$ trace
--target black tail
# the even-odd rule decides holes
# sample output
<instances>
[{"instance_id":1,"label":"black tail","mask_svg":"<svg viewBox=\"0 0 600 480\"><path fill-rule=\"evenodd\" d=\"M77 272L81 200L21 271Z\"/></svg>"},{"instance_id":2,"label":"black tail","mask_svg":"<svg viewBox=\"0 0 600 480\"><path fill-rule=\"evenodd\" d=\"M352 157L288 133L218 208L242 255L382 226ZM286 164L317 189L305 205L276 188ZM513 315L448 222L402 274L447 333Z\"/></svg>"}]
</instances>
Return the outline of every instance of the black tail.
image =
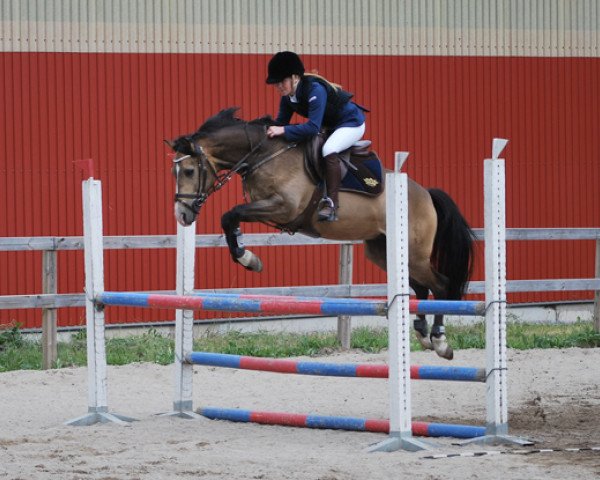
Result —
<instances>
[{"instance_id":1,"label":"black tail","mask_svg":"<svg viewBox=\"0 0 600 480\"><path fill-rule=\"evenodd\" d=\"M465 292L467 284L472 274L473 262L473 249L474 233L461 213L457 205L447 193L438 189L428 189L438 215L438 226L434 242L432 257L432 263L438 272L447 277L449 281L448 290L448 300L460 300Z\"/></svg>"}]
</instances>

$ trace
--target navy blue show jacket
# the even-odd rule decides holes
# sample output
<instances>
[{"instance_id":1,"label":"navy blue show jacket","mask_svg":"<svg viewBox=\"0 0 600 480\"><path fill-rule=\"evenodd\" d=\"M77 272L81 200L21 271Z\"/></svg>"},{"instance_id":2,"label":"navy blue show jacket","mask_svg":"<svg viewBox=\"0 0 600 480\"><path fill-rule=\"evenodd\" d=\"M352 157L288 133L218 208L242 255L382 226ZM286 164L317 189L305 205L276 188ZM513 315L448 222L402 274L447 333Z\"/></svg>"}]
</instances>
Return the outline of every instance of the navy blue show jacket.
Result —
<instances>
[{"instance_id":1,"label":"navy blue show jacket","mask_svg":"<svg viewBox=\"0 0 600 480\"><path fill-rule=\"evenodd\" d=\"M337 91L320 79L303 76L298 84L296 89L295 102L287 95L281 98L279 110L276 121L284 125L285 137L289 141L300 141L305 140L318 134L322 128L334 130L343 127L356 127L362 125L365 121L363 109L350 100L352 95L342 90ZM308 119L305 123L288 125L294 112Z\"/></svg>"}]
</instances>

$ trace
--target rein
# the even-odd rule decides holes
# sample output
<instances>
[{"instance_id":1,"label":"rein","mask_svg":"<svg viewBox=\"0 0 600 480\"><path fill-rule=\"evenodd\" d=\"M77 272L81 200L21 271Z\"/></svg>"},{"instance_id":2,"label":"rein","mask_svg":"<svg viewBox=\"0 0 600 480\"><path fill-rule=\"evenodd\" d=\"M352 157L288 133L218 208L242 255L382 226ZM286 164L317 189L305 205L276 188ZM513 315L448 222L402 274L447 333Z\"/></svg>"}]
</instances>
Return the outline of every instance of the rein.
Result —
<instances>
[{"instance_id":1,"label":"rein","mask_svg":"<svg viewBox=\"0 0 600 480\"><path fill-rule=\"evenodd\" d=\"M191 194L175 193L175 200L191 210L197 215L204 204L212 194L219 190L229 182L235 173L239 173L244 183L246 178L265 164L285 152L297 146L297 143L291 143L270 155L262 159L255 164L250 166L245 162L259 150L267 139L265 126L264 136L258 144L253 146L247 130L247 123L245 127L246 136L250 145L250 151L239 160L225 173L219 174L214 166L208 158L201 145L198 145L189 139L191 145L194 153L173 160L174 163L178 163L187 158L196 158L199 169L199 184L197 193ZM215 177L215 182L204 192L201 191L208 174L207 164L210 167ZM183 199L194 199L191 205L180 201ZM240 172L246 168L246 172Z\"/></svg>"},{"instance_id":2,"label":"rein","mask_svg":"<svg viewBox=\"0 0 600 480\"><path fill-rule=\"evenodd\" d=\"M289 143L284 147L258 162L250 167L248 171L243 175L243 179L244 178L257 170L265 164L271 160L291 149L296 147L298 143Z\"/></svg>"}]
</instances>

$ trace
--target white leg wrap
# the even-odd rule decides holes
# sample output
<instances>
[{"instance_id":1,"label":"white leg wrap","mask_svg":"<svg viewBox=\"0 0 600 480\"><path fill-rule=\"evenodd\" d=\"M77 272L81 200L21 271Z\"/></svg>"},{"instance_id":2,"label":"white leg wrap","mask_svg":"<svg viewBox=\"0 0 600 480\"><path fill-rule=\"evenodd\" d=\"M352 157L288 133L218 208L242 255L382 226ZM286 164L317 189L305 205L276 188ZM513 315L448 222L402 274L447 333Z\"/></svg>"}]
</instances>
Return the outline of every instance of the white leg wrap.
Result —
<instances>
[{"instance_id":1,"label":"white leg wrap","mask_svg":"<svg viewBox=\"0 0 600 480\"><path fill-rule=\"evenodd\" d=\"M241 257L237 258L237 261L245 267L248 267L254 256L254 255L251 251L247 250L246 249L244 253Z\"/></svg>"},{"instance_id":2,"label":"white leg wrap","mask_svg":"<svg viewBox=\"0 0 600 480\"><path fill-rule=\"evenodd\" d=\"M415 330L415 334L422 347L427 350L434 350L434 347L430 339L429 335L425 336L423 336L420 332Z\"/></svg>"},{"instance_id":3,"label":"white leg wrap","mask_svg":"<svg viewBox=\"0 0 600 480\"><path fill-rule=\"evenodd\" d=\"M451 359L453 358L453 349L448 345L445 334L438 337L432 337L432 341L434 349L439 356L444 358Z\"/></svg>"}]
</instances>

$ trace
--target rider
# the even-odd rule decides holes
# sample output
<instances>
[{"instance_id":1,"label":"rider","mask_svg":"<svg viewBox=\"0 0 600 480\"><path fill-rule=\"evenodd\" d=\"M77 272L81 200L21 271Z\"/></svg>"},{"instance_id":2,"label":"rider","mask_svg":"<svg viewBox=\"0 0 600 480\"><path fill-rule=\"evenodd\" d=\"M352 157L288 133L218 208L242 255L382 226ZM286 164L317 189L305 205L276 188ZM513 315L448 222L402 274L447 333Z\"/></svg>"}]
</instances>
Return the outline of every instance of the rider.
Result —
<instances>
[{"instance_id":1,"label":"rider","mask_svg":"<svg viewBox=\"0 0 600 480\"><path fill-rule=\"evenodd\" d=\"M289 141L297 141L306 140L318 134L323 127L333 131L323 146L322 153L325 161L327 196L318 213L318 221L332 221L337 220L336 212L339 206L338 194L341 183L341 169L339 153L345 150L361 139L365 130L365 109L350 101L352 95L318 75L306 73L302 61L296 53L289 51L283 51L275 54L269 62L266 83L274 85L281 95L281 99L276 122L286 126L270 126L266 133L271 138L282 135ZM288 125L294 112L308 119L306 123Z\"/></svg>"}]
</instances>

